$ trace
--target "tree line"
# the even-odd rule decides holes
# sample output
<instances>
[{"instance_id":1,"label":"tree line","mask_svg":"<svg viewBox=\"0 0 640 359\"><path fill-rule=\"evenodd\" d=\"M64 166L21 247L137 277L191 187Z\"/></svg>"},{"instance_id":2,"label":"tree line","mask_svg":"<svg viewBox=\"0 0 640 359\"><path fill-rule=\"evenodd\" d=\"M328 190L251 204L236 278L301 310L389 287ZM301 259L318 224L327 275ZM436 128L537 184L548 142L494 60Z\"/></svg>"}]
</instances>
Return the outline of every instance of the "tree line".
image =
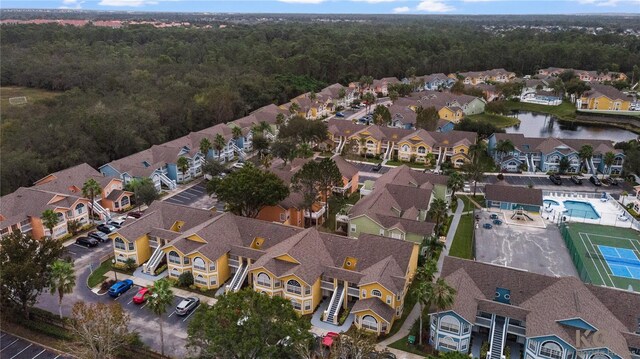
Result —
<instances>
[{"instance_id":1,"label":"tree line","mask_svg":"<svg viewBox=\"0 0 640 359\"><path fill-rule=\"evenodd\" d=\"M454 21L420 21L413 19L405 21L371 21L360 23L321 23L275 22L253 25L237 25L224 29L157 29L147 26L134 26L118 29L87 26L79 28L53 25L21 25L0 27L2 42L0 46L0 84L31 87L62 92L58 97L22 106L3 106L1 193L6 194L51 172L83 162L97 166L200 129L238 118L259 107L271 103L283 103L302 92L317 91L331 83L356 81L363 75L379 78L389 76L403 77L411 73L421 74L475 70L503 67L521 74L532 73L539 68L551 66L630 72L634 64L640 63L640 39L615 34L589 35L576 31L545 33L516 30L498 36L482 29L479 24Z\"/></svg>"}]
</instances>

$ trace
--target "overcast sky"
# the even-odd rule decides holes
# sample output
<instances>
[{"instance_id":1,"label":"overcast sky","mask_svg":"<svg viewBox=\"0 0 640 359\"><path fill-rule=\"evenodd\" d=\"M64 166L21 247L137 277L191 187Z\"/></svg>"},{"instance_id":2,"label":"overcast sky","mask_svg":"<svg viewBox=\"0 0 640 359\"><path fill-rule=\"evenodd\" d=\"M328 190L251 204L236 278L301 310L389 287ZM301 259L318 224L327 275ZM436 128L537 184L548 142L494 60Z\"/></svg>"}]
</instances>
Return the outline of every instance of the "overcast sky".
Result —
<instances>
[{"instance_id":1,"label":"overcast sky","mask_svg":"<svg viewBox=\"0 0 640 359\"><path fill-rule=\"evenodd\" d=\"M500 0L232 0L88 0L1 0L0 8L32 8L51 9L62 8L98 10L123 10L185 12L226 12L249 13L306 13L401 14L564 14L587 13L640 13L640 0L542 0L538 1Z\"/></svg>"}]
</instances>

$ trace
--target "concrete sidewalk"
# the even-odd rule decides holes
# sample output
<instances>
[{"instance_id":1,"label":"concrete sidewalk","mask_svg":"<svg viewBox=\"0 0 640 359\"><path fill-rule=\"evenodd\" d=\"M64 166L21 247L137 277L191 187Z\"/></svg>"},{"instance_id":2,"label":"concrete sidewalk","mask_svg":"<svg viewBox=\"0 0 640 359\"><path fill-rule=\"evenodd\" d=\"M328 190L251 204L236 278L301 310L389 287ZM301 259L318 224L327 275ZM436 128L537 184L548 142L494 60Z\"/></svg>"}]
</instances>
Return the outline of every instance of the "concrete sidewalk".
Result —
<instances>
[{"instance_id":1,"label":"concrete sidewalk","mask_svg":"<svg viewBox=\"0 0 640 359\"><path fill-rule=\"evenodd\" d=\"M185 298L188 297L196 297L200 299L201 303L206 303L212 305L216 303L217 299L213 298L197 293L174 287L171 288L174 293L174 295ZM118 280L131 279L135 285L143 287L149 287L153 285L153 281L148 280L121 273L117 273ZM109 271L104 275L109 279L115 279L113 271ZM99 288L100 285L96 286Z\"/></svg>"}]
</instances>

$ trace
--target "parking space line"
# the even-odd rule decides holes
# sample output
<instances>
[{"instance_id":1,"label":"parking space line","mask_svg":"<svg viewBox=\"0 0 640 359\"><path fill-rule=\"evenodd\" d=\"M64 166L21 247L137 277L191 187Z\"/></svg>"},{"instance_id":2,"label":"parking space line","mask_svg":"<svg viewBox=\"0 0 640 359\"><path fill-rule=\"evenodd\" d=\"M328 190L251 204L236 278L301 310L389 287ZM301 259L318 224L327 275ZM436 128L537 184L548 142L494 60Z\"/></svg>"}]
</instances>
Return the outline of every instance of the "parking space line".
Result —
<instances>
[{"instance_id":1,"label":"parking space line","mask_svg":"<svg viewBox=\"0 0 640 359\"><path fill-rule=\"evenodd\" d=\"M15 339L15 340L5 347L0 350L0 352L4 351L4 350L12 345L20 339L18 338Z\"/></svg>"},{"instance_id":2,"label":"parking space line","mask_svg":"<svg viewBox=\"0 0 640 359\"><path fill-rule=\"evenodd\" d=\"M128 305L132 303L132 300L131 300L126 304Z\"/></svg>"},{"instance_id":3,"label":"parking space line","mask_svg":"<svg viewBox=\"0 0 640 359\"><path fill-rule=\"evenodd\" d=\"M87 248L82 246L75 243L71 244L80 248L87 249Z\"/></svg>"},{"instance_id":4,"label":"parking space line","mask_svg":"<svg viewBox=\"0 0 640 359\"><path fill-rule=\"evenodd\" d=\"M168 317L170 318L172 315L176 313L174 310Z\"/></svg>"},{"instance_id":5,"label":"parking space line","mask_svg":"<svg viewBox=\"0 0 640 359\"><path fill-rule=\"evenodd\" d=\"M32 343L29 343L29 345L16 354L9 359L13 359L15 358L27 349L33 345Z\"/></svg>"},{"instance_id":6,"label":"parking space line","mask_svg":"<svg viewBox=\"0 0 640 359\"><path fill-rule=\"evenodd\" d=\"M35 355L32 359L34 359L40 355L47 350L45 349L42 350L42 351Z\"/></svg>"},{"instance_id":7,"label":"parking space line","mask_svg":"<svg viewBox=\"0 0 640 359\"><path fill-rule=\"evenodd\" d=\"M185 318L183 320L184 323L191 315L194 315L192 314L196 312L195 311L199 308L200 304L198 304L198 306L192 310L190 314Z\"/></svg>"},{"instance_id":8,"label":"parking space line","mask_svg":"<svg viewBox=\"0 0 640 359\"><path fill-rule=\"evenodd\" d=\"M4 336L8 334L6 333L2 333L2 335L0 335L0 339L4 337Z\"/></svg>"},{"instance_id":9,"label":"parking space line","mask_svg":"<svg viewBox=\"0 0 640 359\"><path fill-rule=\"evenodd\" d=\"M145 302L145 304L144 304L139 308L141 309L145 307L148 303L149 302Z\"/></svg>"},{"instance_id":10,"label":"parking space line","mask_svg":"<svg viewBox=\"0 0 640 359\"><path fill-rule=\"evenodd\" d=\"M56 359L60 357L60 355L58 355L54 358L52 359Z\"/></svg>"}]
</instances>

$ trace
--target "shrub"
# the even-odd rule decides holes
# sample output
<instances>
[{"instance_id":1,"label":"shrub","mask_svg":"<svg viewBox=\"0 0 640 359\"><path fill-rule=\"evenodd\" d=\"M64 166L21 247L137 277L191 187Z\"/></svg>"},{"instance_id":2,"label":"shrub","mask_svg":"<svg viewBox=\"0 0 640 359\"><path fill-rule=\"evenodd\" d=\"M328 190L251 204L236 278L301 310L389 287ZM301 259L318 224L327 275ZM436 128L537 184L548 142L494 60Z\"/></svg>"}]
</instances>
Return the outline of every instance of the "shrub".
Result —
<instances>
[{"instance_id":1,"label":"shrub","mask_svg":"<svg viewBox=\"0 0 640 359\"><path fill-rule=\"evenodd\" d=\"M158 275L163 272L168 268L167 264L163 264L157 268L156 269L154 273L156 275Z\"/></svg>"},{"instance_id":2,"label":"shrub","mask_svg":"<svg viewBox=\"0 0 640 359\"><path fill-rule=\"evenodd\" d=\"M104 281L101 285L101 290L105 291L109 289L112 285L116 283L117 282L113 279L112 279Z\"/></svg>"},{"instance_id":3,"label":"shrub","mask_svg":"<svg viewBox=\"0 0 640 359\"><path fill-rule=\"evenodd\" d=\"M125 270L132 272L137 268L137 264L134 258L127 258L124 263L124 266Z\"/></svg>"},{"instance_id":4,"label":"shrub","mask_svg":"<svg viewBox=\"0 0 640 359\"><path fill-rule=\"evenodd\" d=\"M480 351L480 357L482 358L486 358L489 348L489 343L486 341L482 343Z\"/></svg>"},{"instance_id":5,"label":"shrub","mask_svg":"<svg viewBox=\"0 0 640 359\"><path fill-rule=\"evenodd\" d=\"M72 339L71 335L60 327L56 325L47 324L47 323L39 321L25 320L20 320L19 324L29 329L43 334L56 339L64 340L68 340Z\"/></svg>"},{"instance_id":6,"label":"shrub","mask_svg":"<svg viewBox=\"0 0 640 359\"><path fill-rule=\"evenodd\" d=\"M497 176L497 179L501 181L504 180L504 175L501 173L500 172Z\"/></svg>"},{"instance_id":7,"label":"shrub","mask_svg":"<svg viewBox=\"0 0 640 359\"><path fill-rule=\"evenodd\" d=\"M177 285L180 287L189 287L187 286L193 285L194 281L193 273L189 272L184 272L179 276Z\"/></svg>"}]
</instances>

